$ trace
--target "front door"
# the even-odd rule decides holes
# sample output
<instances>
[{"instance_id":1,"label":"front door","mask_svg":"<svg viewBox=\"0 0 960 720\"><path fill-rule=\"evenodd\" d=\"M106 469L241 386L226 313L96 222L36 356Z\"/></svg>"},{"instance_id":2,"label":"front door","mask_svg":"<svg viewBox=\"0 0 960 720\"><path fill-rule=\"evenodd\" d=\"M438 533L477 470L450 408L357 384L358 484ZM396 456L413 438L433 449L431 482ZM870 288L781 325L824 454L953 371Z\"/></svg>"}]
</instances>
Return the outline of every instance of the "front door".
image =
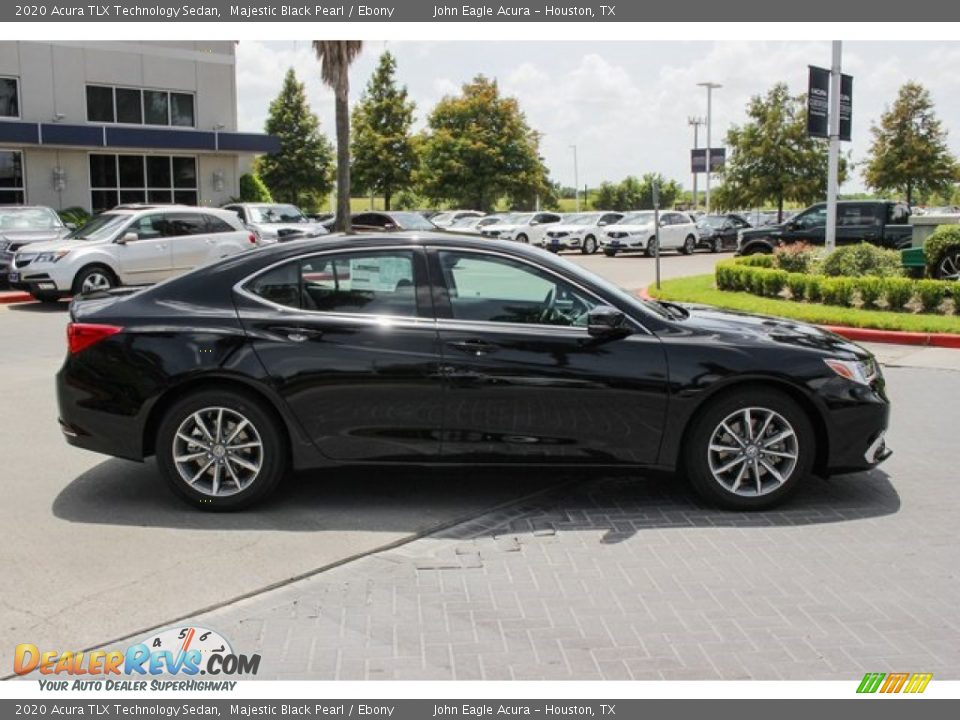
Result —
<instances>
[{"instance_id":1,"label":"front door","mask_svg":"<svg viewBox=\"0 0 960 720\"><path fill-rule=\"evenodd\" d=\"M825 203L811 208L789 221L783 233L784 241L793 243L798 242L805 242L811 244L822 245L825 241L825 230L827 214Z\"/></svg>"},{"instance_id":2,"label":"front door","mask_svg":"<svg viewBox=\"0 0 960 720\"><path fill-rule=\"evenodd\" d=\"M441 286L437 298L438 324L446 389L441 453L444 460L462 462L567 462L587 464L648 464L656 461L667 402L667 376L665 356L658 339L639 328L631 337L601 342L587 334L586 312L602 302L589 292L541 268L494 252L441 249L431 252L431 278Z\"/></svg>"},{"instance_id":3,"label":"front door","mask_svg":"<svg viewBox=\"0 0 960 720\"><path fill-rule=\"evenodd\" d=\"M162 213L152 213L135 219L120 235L125 236L131 233L136 234L137 238L115 246L122 283L126 285L140 285L157 283L169 277L172 273L172 258L171 239L168 225Z\"/></svg>"},{"instance_id":4,"label":"front door","mask_svg":"<svg viewBox=\"0 0 960 720\"><path fill-rule=\"evenodd\" d=\"M333 460L381 462L436 459L443 409L436 327L432 312L423 254L419 249L392 249L331 252L291 261L252 279L236 296L239 315L258 356L279 392L320 451Z\"/></svg>"}]
</instances>

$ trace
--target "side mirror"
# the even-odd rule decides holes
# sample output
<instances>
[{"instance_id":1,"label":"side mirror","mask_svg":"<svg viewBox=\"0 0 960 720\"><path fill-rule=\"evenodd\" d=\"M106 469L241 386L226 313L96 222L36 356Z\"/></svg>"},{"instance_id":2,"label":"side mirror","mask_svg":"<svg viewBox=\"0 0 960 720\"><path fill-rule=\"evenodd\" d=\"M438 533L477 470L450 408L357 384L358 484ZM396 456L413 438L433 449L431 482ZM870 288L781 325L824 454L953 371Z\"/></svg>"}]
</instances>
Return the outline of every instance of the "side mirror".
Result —
<instances>
[{"instance_id":1,"label":"side mirror","mask_svg":"<svg viewBox=\"0 0 960 720\"><path fill-rule=\"evenodd\" d=\"M631 334L624 312L608 305L599 305L588 312L588 332L592 337L608 339L622 337Z\"/></svg>"},{"instance_id":2,"label":"side mirror","mask_svg":"<svg viewBox=\"0 0 960 720\"><path fill-rule=\"evenodd\" d=\"M529 223L531 227L532 226L536 226L542 223L539 221L534 220Z\"/></svg>"},{"instance_id":3,"label":"side mirror","mask_svg":"<svg viewBox=\"0 0 960 720\"><path fill-rule=\"evenodd\" d=\"M607 225L609 223L608 222L604 220L600 220L597 224L598 227L603 227Z\"/></svg>"},{"instance_id":4,"label":"side mirror","mask_svg":"<svg viewBox=\"0 0 960 720\"><path fill-rule=\"evenodd\" d=\"M393 223L386 223L385 222L384 227L385 230L389 230L396 229L397 226Z\"/></svg>"},{"instance_id":5,"label":"side mirror","mask_svg":"<svg viewBox=\"0 0 960 720\"><path fill-rule=\"evenodd\" d=\"M71 231L77 229L77 225L76 223L68 222L69 223L65 223L65 227Z\"/></svg>"},{"instance_id":6,"label":"side mirror","mask_svg":"<svg viewBox=\"0 0 960 720\"><path fill-rule=\"evenodd\" d=\"M130 242L135 242L140 238L136 232L128 232L116 239L116 244L124 245Z\"/></svg>"}]
</instances>

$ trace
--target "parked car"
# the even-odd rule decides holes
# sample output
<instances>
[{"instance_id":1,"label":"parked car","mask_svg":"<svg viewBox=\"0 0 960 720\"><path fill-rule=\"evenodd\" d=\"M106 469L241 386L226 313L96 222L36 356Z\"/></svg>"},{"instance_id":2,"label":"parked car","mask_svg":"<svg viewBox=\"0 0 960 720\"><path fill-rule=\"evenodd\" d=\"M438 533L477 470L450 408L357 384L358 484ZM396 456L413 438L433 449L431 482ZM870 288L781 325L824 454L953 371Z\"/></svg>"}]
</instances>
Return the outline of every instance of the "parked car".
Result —
<instances>
[{"instance_id":1,"label":"parked car","mask_svg":"<svg viewBox=\"0 0 960 720\"><path fill-rule=\"evenodd\" d=\"M494 214L480 217L472 217L462 218L456 221L446 229L450 231L462 234L481 235L483 228L500 222L504 215L502 214Z\"/></svg>"},{"instance_id":2,"label":"parked car","mask_svg":"<svg viewBox=\"0 0 960 720\"><path fill-rule=\"evenodd\" d=\"M903 249L910 245L912 229L909 224L910 210L905 203L890 201L839 201L837 205L836 245L856 244L865 242L891 249ZM767 227L742 230L738 232L738 253L744 255L759 253L771 253L778 245L790 243L803 242L815 245L824 245L827 213L827 203L818 203L804 210L783 223Z\"/></svg>"},{"instance_id":3,"label":"parked car","mask_svg":"<svg viewBox=\"0 0 960 720\"><path fill-rule=\"evenodd\" d=\"M370 211L353 214L351 222L353 230L357 232L385 231L394 232L407 230L414 231L434 231L439 228L431 221L418 212L410 211Z\"/></svg>"},{"instance_id":4,"label":"parked car","mask_svg":"<svg viewBox=\"0 0 960 720\"><path fill-rule=\"evenodd\" d=\"M54 302L65 296L108 290L117 286L153 284L178 275L214 260L257 247L258 239L252 231L244 227L236 214L230 211L198 207L180 206L160 209L112 210L98 215L63 239L27 245L16 252L8 277L11 287L29 292L36 300Z\"/></svg>"},{"instance_id":5,"label":"parked car","mask_svg":"<svg viewBox=\"0 0 960 720\"><path fill-rule=\"evenodd\" d=\"M61 220L58 214L50 208L42 206L21 206L0 206L0 275L6 283L6 277L11 268L14 255L20 248L35 243L57 240L65 237L72 231Z\"/></svg>"},{"instance_id":6,"label":"parked car","mask_svg":"<svg viewBox=\"0 0 960 720\"><path fill-rule=\"evenodd\" d=\"M739 215L732 213L721 215L705 215L698 220L697 227L699 235L698 246L707 248L713 253L737 249L738 232L751 227L750 223Z\"/></svg>"},{"instance_id":7,"label":"parked car","mask_svg":"<svg viewBox=\"0 0 960 720\"><path fill-rule=\"evenodd\" d=\"M452 210L439 213L429 219L438 227L445 229L450 227L460 220L467 218L480 218L484 217L485 213L473 210Z\"/></svg>"},{"instance_id":8,"label":"parked car","mask_svg":"<svg viewBox=\"0 0 960 720\"><path fill-rule=\"evenodd\" d=\"M329 233L320 221L315 221L308 218L295 205L275 203L232 203L222 209L236 213L245 226L255 232L261 245L284 241L288 239L306 237L318 237Z\"/></svg>"},{"instance_id":9,"label":"parked car","mask_svg":"<svg viewBox=\"0 0 960 720\"><path fill-rule=\"evenodd\" d=\"M657 242L654 211L638 211L626 215L618 223L608 226L599 241L605 255L612 257L621 252L641 250L649 257L655 254ZM665 211L660 213L660 248L677 250L688 255L693 253L697 245L699 235L696 225L687 214L674 211Z\"/></svg>"},{"instance_id":10,"label":"parked car","mask_svg":"<svg viewBox=\"0 0 960 720\"><path fill-rule=\"evenodd\" d=\"M75 300L71 305L67 357L56 378L60 425L69 444L136 461L155 454L161 475L174 491L201 510L235 510L262 500L289 471L357 463L449 464L683 469L683 474L709 502L739 510L770 507L801 486L810 473L847 472L871 468L890 454L883 443L890 409L879 367L869 352L823 329L791 321L667 303L645 302L560 257L515 243L440 235L378 234L279 244L218 262L161 285L121 297Z\"/></svg>"},{"instance_id":11,"label":"parked car","mask_svg":"<svg viewBox=\"0 0 960 720\"><path fill-rule=\"evenodd\" d=\"M570 249L579 249L582 254L594 254L599 246L598 239L604 228L619 221L625 213L609 211L593 211L573 215L566 218L561 222L548 229L543 237L542 244L545 248L553 252Z\"/></svg>"},{"instance_id":12,"label":"parked car","mask_svg":"<svg viewBox=\"0 0 960 720\"><path fill-rule=\"evenodd\" d=\"M534 242L549 228L545 226L557 224L563 219L560 214L552 212L529 212L527 213L512 213L508 215L499 223L490 225L482 231L483 236L493 238L512 240L526 244Z\"/></svg>"}]
</instances>

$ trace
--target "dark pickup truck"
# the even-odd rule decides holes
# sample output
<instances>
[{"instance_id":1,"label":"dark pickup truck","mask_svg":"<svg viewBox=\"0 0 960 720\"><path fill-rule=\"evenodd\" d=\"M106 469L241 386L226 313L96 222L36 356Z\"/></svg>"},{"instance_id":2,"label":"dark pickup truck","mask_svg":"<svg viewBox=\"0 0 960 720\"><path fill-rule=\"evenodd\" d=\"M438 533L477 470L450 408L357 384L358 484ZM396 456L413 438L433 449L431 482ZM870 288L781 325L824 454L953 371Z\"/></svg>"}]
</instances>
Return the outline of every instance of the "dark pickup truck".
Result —
<instances>
[{"instance_id":1,"label":"dark pickup truck","mask_svg":"<svg viewBox=\"0 0 960 720\"><path fill-rule=\"evenodd\" d=\"M911 244L912 228L909 224L910 210L907 204L893 201L838 201L837 206L837 221L836 240L837 246L866 242L882 247L893 249L901 249ZM821 245L825 244L826 203L819 203L808 208L782 224L741 230L738 234L738 254L771 253L777 245L800 242Z\"/></svg>"}]
</instances>

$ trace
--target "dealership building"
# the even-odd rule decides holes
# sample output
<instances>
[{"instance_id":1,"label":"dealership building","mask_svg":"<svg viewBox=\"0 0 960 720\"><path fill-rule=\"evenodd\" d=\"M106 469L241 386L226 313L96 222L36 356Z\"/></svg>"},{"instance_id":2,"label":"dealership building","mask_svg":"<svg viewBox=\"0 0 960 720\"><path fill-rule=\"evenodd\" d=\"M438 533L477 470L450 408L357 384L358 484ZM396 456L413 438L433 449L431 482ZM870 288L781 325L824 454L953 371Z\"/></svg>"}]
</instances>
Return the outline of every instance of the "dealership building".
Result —
<instances>
[{"instance_id":1,"label":"dealership building","mask_svg":"<svg viewBox=\"0 0 960 720\"><path fill-rule=\"evenodd\" d=\"M239 178L256 155L278 150L278 141L269 135L238 132L235 42L0 42L0 47L0 204L39 204L59 209L78 206L94 213L124 203L177 203L219 206L239 194Z\"/></svg>"}]
</instances>

